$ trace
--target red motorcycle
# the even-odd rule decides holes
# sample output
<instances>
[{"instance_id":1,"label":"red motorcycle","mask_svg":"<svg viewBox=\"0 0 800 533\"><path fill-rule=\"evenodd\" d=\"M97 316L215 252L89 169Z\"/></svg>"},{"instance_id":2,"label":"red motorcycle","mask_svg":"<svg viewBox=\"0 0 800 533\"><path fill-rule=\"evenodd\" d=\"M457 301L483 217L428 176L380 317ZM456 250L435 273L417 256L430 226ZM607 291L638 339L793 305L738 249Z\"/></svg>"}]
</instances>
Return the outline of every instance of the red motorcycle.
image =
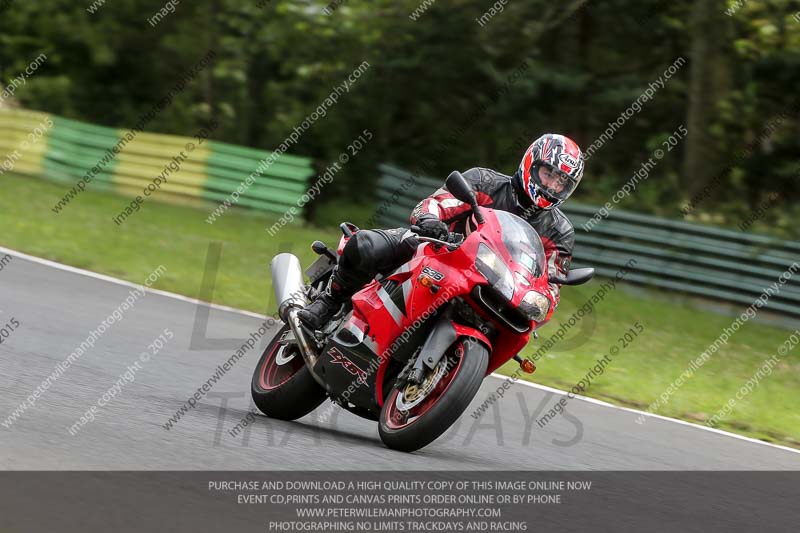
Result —
<instances>
[{"instance_id":1,"label":"red motorcycle","mask_svg":"<svg viewBox=\"0 0 800 533\"><path fill-rule=\"evenodd\" d=\"M343 233L337 254L317 240L311 247L321 256L306 272L310 281L305 284L298 257L287 253L278 254L270 264L279 315L285 323L266 348L252 376L252 394L256 405L267 416L291 421L310 413L327 398L354 414L378 422L380 438L390 448L409 452L422 448L443 434L468 407L486 376L514 357L527 373L535 370L533 363L518 356L536 327L553 313L546 295L548 276L544 250L539 236L527 222L511 213L480 207L468 182L456 171L445 180L448 191L471 208L465 237L456 233L443 240L417 236L422 243L413 258L395 271L375 279L355 295L320 332L309 331L297 318L297 311L322 291L345 244L358 228L348 222L341 225ZM549 281L563 285L578 285L592 279L594 268L573 269L566 277Z\"/></svg>"}]
</instances>

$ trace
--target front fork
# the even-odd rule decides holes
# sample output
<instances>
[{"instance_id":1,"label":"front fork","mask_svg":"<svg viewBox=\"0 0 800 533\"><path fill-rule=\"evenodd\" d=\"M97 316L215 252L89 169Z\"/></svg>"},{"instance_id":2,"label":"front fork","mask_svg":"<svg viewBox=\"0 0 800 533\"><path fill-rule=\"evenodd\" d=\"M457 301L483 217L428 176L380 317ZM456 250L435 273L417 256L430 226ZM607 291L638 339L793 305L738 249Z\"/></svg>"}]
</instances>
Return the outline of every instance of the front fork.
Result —
<instances>
[{"instance_id":1,"label":"front fork","mask_svg":"<svg viewBox=\"0 0 800 533\"><path fill-rule=\"evenodd\" d=\"M412 359L413 363L410 368L404 369L401 378L408 369L408 374L405 378L406 382L413 384L421 384L427 372L435 369L446 352L459 338L464 337L484 343L491 354L492 344L483 332L476 328L462 325L452 321L453 306L448 306L440 315L416 358Z\"/></svg>"}]
</instances>

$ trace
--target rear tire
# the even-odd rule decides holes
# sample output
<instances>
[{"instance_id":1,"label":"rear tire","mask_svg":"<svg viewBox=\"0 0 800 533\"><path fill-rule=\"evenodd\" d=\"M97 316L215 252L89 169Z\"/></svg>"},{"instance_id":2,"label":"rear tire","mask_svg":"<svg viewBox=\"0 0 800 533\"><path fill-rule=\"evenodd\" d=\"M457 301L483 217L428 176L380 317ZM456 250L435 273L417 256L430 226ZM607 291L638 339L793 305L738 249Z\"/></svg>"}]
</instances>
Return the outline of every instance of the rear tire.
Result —
<instances>
[{"instance_id":1,"label":"rear tire","mask_svg":"<svg viewBox=\"0 0 800 533\"><path fill-rule=\"evenodd\" d=\"M289 330L289 325L284 325L276 334L265 349L255 369L251 383L251 390L254 403L262 413L269 417L284 420L293 420L303 417L318 407L327 397L325 390L315 381L305 363L296 345L281 345L280 341Z\"/></svg>"},{"instance_id":2,"label":"rear tire","mask_svg":"<svg viewBox=\"0 0 800 533\"><path fill-rule=\"evenodd\" d=\"M485 346L477 342L467 342L460 340L450 347L440 363L446 365L449 359L451 368L420 404L406 411L399 408L397 404L399 395L405 394L395 386L386 399L381 411L379 423L379 433L382 440L387 447L397 450L409 452L417 450L429 444L440 436L458 419L474 398L485 376L488 365L489 353ZM427 406L426 401L433 403Z\"/></svg>"}]
</instances>

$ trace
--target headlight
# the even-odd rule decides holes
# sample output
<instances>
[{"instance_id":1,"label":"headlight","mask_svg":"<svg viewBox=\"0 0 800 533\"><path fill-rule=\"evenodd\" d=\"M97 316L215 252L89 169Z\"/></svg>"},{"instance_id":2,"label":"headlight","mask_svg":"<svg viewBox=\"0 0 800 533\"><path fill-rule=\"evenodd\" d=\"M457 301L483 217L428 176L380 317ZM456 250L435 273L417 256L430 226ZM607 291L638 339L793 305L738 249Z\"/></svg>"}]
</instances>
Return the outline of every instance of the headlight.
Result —
<instances>
[{"instance_id":1,"label":"headlight","mask_svg":"<svg viewBox=\"0 0 800 533\"><path fill-rule=\"evenodd\" d=\"M489 283L505 297L508 301L512 300L514 293L514 278L512 272L499 256L497 256L486 244L482 243L479 246L476 262L476 269L486 278Z\"/></svg>"},{"instance_id":2,"label":"headlight","mask_svg":"<svg viewBox=\"0 0 800 533\"><path fill-rule=\"evenodd\" d=\"M524 297L520 304L519 309L531 320L538 322L544 319L547 315L550 305L550 301L545 295L535 291L529 291Z\"/></svg>"}]
</instances>

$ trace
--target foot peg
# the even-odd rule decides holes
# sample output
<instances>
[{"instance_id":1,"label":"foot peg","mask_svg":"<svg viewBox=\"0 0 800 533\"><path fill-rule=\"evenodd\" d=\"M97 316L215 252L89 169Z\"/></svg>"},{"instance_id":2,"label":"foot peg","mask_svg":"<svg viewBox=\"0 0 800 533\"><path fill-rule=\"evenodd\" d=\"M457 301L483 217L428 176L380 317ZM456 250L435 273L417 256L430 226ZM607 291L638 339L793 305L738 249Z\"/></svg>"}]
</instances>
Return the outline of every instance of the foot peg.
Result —
<instances>
[{"instance_id":1,"label":"foot peg","mask_svg":"<svg viewBox=\"0 0 800 533\"><path fill-rule=\"evenodd\" d=\"M314 252L319 255L325 255L335 263L337 263L338 259L335 253L326 245L322 241L317 240L312 243L311 247Z\"/></svg>"}]
</instances>

